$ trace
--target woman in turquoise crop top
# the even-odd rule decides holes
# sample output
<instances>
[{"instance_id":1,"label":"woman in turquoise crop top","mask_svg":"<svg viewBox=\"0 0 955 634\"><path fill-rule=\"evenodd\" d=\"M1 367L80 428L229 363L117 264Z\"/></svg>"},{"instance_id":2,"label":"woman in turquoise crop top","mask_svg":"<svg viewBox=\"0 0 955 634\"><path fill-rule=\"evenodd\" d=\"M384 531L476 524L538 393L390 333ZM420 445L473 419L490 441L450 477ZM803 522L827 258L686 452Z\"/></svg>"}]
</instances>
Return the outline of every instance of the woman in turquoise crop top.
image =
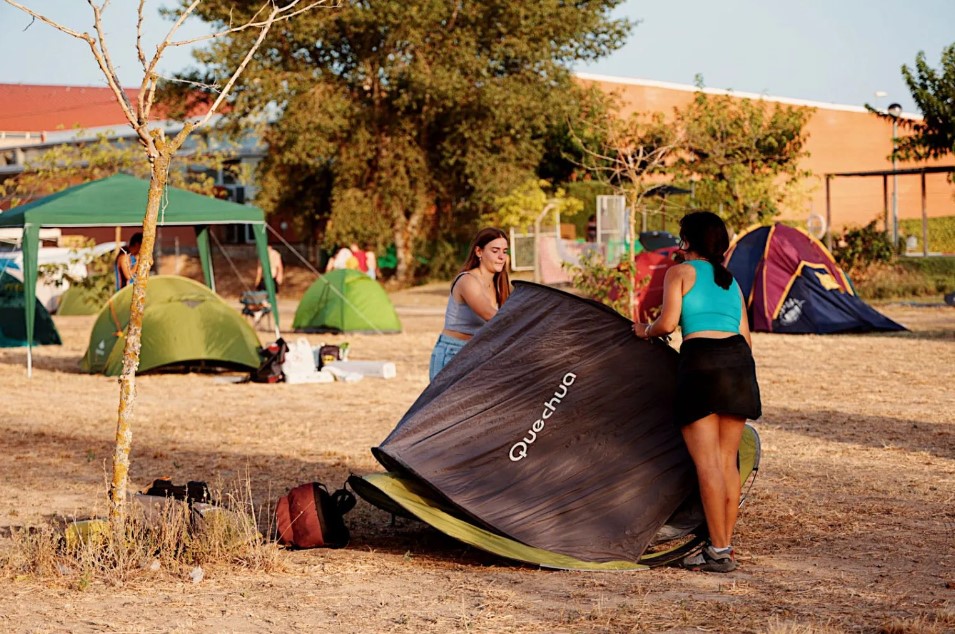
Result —
<instances>
[{"instance_id":1,"label":"woman in turquoise crop top","mask_svg":"<svg viewBox=\"0 0 955 634\"><path fill-rule=\"evenodd\" d=\"M508 242L505 234L499 228L485 228L478 232L470 245L468 258L452 285L448 300L444 328L434 347L429 366L429 380L433 380L483 324L494 316L509 294L510 284L507 272Z\"/></svg>"},{"instance_id":2,"label":"woman in turquoise crop top","mask_svg":"<svg viewBox=\"0 0 955 634\"><path fill-rule=\"evenodd\" d=\"M692 570L727 572L735 570L736 562L731 540L739 509L740 489L737 455L746 419L758 419L761 414L761 405L744 299L738 285L722 262L729 245L729 237L723 220L711 212L694 212L681 219L680 237L686 261L667 270L664 285L664 300L660 316L651 323L634 323L634 333L643 339L670 334L680 325L683 337L677 373L676 419L696 468L710 541L700 553L686 558L682 565Z\"/></svg>"}]
</instances>

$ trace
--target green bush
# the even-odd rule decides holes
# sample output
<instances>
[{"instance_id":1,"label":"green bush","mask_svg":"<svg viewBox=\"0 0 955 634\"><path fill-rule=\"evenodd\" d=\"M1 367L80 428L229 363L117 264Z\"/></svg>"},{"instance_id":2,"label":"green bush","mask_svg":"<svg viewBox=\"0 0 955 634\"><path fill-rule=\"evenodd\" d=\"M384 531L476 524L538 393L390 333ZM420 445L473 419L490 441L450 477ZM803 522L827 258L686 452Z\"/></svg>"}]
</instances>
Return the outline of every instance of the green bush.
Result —
<instances>
[{"instance_id":1,"label":"green bush","mask_svg":"<svg viewBox=\"0 0 955 634\"><path fill-rule=\"evenodd\" d=\"M859 269L853 273L854 288L860 297L867 300L880 299L897 299L939 296L955 290L955 258L898 258L893 264L877 263Z\"/></svg>"},{"instance_id":2,"label":"green bush","mask_svg":"<svg viewBox=\"0 0 955 634\"><path fill-rule=\"evenodd\" d=\"M601 195L608 195L613 194L612 188L605 184L591 180L582 180L560 184L568 196L580 200L583 204L583 209L573 216L561 217L561 222L573 224L576 229L576 235L580 238L585 239L587 235L587 224L590 217L596 215L596 196Z\"/></svg>"},{"instance_id":3,"label":"green bush","mask_svg":"<svg viewBox=\"0 0 955 634\"><path fill-rule=\"evenodd\" d=\"M875 220L864 227L848 229L838 241L832 251L836 260L843 269L853 274L874 264L886 264L892 260L893 254L891 243L883 231L877 229Z\"/></svg>"},{"instance_id":4,"label":"green bush","mask_svg":"<svg viewBox=\"0 0 955 634\"><path fill-rule=\"evenodd\" d=\"M579 267L564 262L563 267L570 273L572 286L582 295L607 305L625 317L631 318L630 295L636 270L633 258L625 258L620 264L612 266L607 264L600 253L593 251L586 251L581 255Z\"/></svg>"},{"instance_id":5,"label":"green bush","mask_svg":"<svg viewBox=\"0 0 955 634\"><path fill-rule=\"evenodd\" d=\"M930 252L951 254L955 252L955 216L927 218L928 244ZM909 236L915 236L917 245L915 250L922 253L922 219L908 219L899 221L899 230L904 239Z\"/></svg>"}]
</instances>

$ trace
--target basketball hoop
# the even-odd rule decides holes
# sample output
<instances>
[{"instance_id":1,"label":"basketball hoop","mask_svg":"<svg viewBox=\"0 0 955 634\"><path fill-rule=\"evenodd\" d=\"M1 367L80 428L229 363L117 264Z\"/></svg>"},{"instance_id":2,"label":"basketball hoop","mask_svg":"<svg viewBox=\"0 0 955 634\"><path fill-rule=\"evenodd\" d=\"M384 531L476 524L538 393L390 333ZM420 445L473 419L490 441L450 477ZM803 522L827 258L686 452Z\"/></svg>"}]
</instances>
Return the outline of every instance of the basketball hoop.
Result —
<instances>
[{"instance_id":1,"label":"basketball hoop","mask_svg":"<svg viewBox=\"0 0 955 634\"><path fill-rule=\"evenodd\" d=\"M821 239L825 236L827 229L825 218L817 213L810 213L807 218L806 222L806 226L808 233L817 239Z\"/></svg>"}]
</instances>

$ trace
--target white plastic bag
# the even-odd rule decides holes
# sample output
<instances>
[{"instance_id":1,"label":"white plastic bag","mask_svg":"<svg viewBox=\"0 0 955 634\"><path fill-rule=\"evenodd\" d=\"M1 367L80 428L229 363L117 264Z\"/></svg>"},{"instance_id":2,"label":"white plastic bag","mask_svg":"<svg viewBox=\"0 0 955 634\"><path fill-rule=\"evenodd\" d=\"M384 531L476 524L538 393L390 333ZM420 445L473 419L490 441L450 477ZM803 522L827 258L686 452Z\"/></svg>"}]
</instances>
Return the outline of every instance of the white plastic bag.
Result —
<instances>
[{"instance_id":1,"label":"white plastic bag","mask_svg":"<svg viewBox=\"0 0 955 634\"><path fill-rule=\"evenodd\" d=\"M289 349L286 354L282 368L286 383L294 384L307 383L326 383L334 380L324 374L318 372L315 364L311 346L305 338L301 338L289 344Z\"/></svg>"}]
</instances>

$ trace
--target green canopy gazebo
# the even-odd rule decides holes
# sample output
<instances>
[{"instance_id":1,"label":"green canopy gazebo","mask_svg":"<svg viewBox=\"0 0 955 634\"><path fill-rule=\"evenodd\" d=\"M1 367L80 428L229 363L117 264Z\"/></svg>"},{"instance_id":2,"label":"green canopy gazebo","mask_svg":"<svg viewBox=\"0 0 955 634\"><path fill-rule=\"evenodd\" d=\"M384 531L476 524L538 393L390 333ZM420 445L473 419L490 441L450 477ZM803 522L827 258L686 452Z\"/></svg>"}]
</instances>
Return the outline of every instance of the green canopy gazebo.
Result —
<instances>
[{"instance_id":1,"label":"green canopy gazebo","mask_svg":"<svg viewBox=\"0 0 955 634\"><path fill-rule=\"evenodd\" d=\"M127 175L121 174L78 185L0 214L0 228L22 228L23 272L25 298L35 297L37 277L39 234L41 228L116 226L136 227L142 225L147 203L149 182ZM215 290L209 239L209 226L226 224L251 224L253 229L257 253L263 269L263 278L276 323L279 317L267 250L267 239L264 212L258 208L221 200L168 186L157 226L195 226L199 254L206 285ZM32 374L32 347L35 316L35 302L26 301L27 366L28 374Z\"/></svg>"}]
</instances>

